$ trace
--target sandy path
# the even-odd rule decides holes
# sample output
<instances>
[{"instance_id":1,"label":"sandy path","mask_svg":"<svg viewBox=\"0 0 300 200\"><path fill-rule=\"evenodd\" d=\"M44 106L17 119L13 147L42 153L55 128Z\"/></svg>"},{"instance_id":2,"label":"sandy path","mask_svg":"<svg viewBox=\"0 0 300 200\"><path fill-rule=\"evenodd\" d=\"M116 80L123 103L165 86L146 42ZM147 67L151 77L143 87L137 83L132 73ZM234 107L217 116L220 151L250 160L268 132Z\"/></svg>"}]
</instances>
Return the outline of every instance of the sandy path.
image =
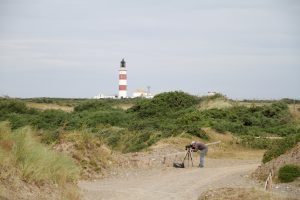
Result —
<instances>
[{"instance_id":1,"label":"sandy path","mask_svg":"<svg viewBox=\"0 0 300 200\"><path fill-rule=\"evenodd\" d=\"M133 200L144 199L142 200L152 199L168 200L175 199L181 200L190 199L197 199L200 194L208 189L216 187L235 186L240 186L247 187L251 186L251 181L247 178L245 176L254 170L260 163L256 161L226 160L219 160L207 159L207 167L199 169L195 167L182 169L168 168L164 170L147 170L143 172L133 173L129 173L124 176L109 178L93 182L83 181L79 183L79 186L83 192L84 199L89 200L116 200L123 199Z\"/></svg>"}]
</instances>

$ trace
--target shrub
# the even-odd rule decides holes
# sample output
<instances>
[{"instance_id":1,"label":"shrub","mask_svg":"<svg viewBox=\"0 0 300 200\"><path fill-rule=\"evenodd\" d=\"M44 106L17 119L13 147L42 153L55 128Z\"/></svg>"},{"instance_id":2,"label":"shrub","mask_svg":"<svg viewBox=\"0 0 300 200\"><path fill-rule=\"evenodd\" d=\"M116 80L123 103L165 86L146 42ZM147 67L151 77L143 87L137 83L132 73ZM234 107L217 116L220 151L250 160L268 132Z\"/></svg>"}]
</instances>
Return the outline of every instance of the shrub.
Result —
<instances>
[{"instance_id":1,"label":"shrub","mask_svg":"<svg viewBox=\"0 0 300 200\"><path fill-rule=\"evenodd\" d=\"M296 165L286 165L280 168L278 173L278 177L280 181L285 183L294 181L294 180L300 176L300 167Z\"/></svg>"},{"instance_id":2,"label":"shrub","mask_svg":"<svg viewBox=\"0 0 300 200\"><path fill-rule=\"evenodd\" d=\"M32 102L39 103L52 103L56 102L52 99L43 97L44 98L37 98L31 99Z\"/></svg>"},{"instance_id":3,"label":"shrub","mask_svg":"<svg viewBox=\"0 0 300 200\"><path fill-rule=\"evenodd\" d=\"M191 125L185 128L187 133L189 133L191 135L201 138L208 140L209 138L205 131L201 129L201 127L195 124L193 125Z\"/></svg>"},{"instance_id":4,"label":"shrub","mask_svg":"<svg viewBox=\"0 0 300 200\"><path fill-rule=\"evenodd\" d=\"M283 154L290 149L292 149L300 140L300 133L298 133L294 135L291 135L283 139L277 140L272 143L272 144L265 153L264 153L262 162L265 163Z\"/></svg>"},{"instance_id":5,"label":"shrub","mask_svg":"<svg viewBox=\"0 0 300 200\"><path fill-rule=\"evenodd\" d=\"M30 120L32 117L32 115L24 114L11 113L7 114L7 116L6 120L9 120L11 124L11 128L14 129L16 129L30 124Z\"/></svg>"},{"instance_id":6,"label":"shrub","mask_svg":"<svg viewBox=\"0 0 300 200\"><path fill-rule=\"evenodd\" d=\"M111 108L111 106L107 103L102 102L104 101L98 100L89 100L91 101L86 101L82 103L81 103L74 108L75 113L76 112L89 111L106 110Z\"/></svg>"},{"instance_id":7,"label":"shrub","mask_svg":"<svg viewBox=\"0 0 300 200\"><path fill-rule=\"evenodd\" d=\"M172 112L184 109L193 106L200 100L196 97L180 91L177 91L173 92L167 92L156 95L153 99L150 100L146 99L141 100L134 106L130 109L128 110L136 113L141 117L162 116L168 115L170 111L171 112Z\"/></svg>"},{"instance_id":8,"label":"shrub","mask_svg":"<svg viewBox=\"0 0 300 200\"><path fill-rule=\"evenodd\" d=\"M29 110L28 109L25 104L25 103L18 100L0 100L0 107L1 115L3 115L9 113L25 113Z\"/></svg>"},{"instance_id":9,"label":"shrub","mask_svg":"<svg viewBox=\"0 0 300 200\"><path fill-rule=\"evenodd\" d=\"M34 117L30 122L30 125L34 125L36 127L40 129L53 130L58 128L68 122L69 118L70 118L70 114L60 110L44 110L46 111L39 112L39 114Z\"/></svg>"}]
</instances>

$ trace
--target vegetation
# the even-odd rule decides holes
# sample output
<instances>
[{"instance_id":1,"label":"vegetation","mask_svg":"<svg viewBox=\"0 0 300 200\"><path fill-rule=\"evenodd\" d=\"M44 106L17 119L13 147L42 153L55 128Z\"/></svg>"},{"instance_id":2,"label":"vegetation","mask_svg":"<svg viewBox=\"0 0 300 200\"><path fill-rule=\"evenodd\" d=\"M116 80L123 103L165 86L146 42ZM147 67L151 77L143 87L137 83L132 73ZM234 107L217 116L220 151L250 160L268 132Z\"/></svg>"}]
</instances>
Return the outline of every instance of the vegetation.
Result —
<instances>
[{"instance_id":1,"label":"vegetation","mask_svg":"<svg viewBox=\"0 0 300 200\"><path fill-rule=\"evenodd\" d=\"M294 181L296 178L300 177L300 167L296 165L286 165L282 167L279 170L279 172L278 177L281 182L285 182L285 183Z\"/></svg>"},{"instance_id":2,"label":"vegetation","mask_svg":"<svg viewBox=\"0 0 300 200\"><path fill-rule=\"evenodd\" d=\"M244 135L240 137L240 139L239 143L246 147L254 149L266 149L270 147L273 144L274 140L266 137L256 137L252 135Z\"/></svg>"},{"instance_id":3,"label":"vegetation","mask_svg":"<svg viewBox=\"0 0 300 200\"><path fill-rule=\"evenodd\" d=\"M300 134L298 131L298 133L294 135L290 135L280 140L276 140L272 143L264 154L262 162L265 163L283 154L294 147L299 141L300 143Z\"/></svg>"},{"instance_id":4,"label":"vegetation","mask_svg":"<svg viewBox=\"0 0 300 200\"><path fill-rule=\"evenodd\" d=\"M112 147L126 152L131 151L137 151L146 148L160 139L178 135L183 133L199 137L205 139L209 139L202 129L205 127L211 127L221 133L228 131L242 138L240 142L244 145L251 148L266 148L273 145L271 141L266 138L269 136L280 136L284 137L298 134L300 130L293 122L292 117L288 109L287 104L281 101L276 101L270 104L256 106L254 103L249 107L232 103L232 106L219 109L215 108L209 109L198 109L203 102L212 101L219 99L226 100L226 97L220 94L214 96L200 97L193 96L180 91L168 92L157 95L152 99L126 99L118 100L108 99L102 100L66 99L50 99L44 98L40 99L20 100L0 99L0 121L9 120L13 130L27 125L31 125L39 130L43 130L40 135L43 142L50 144L57 142L61 131L83 130L87 129ZM74 106L74 112L69 113L59 110L46 110L42 111L26 107L26 101L36 102L51 103ZM119 107L120 104L132 105L129 109L125 110Z\"/></svg>"},{"instance_id":5,"label":"vegetation","mask_svg":"<svg viewBox=\"0 0 300 200\"><path fill-rule=\"evenodd\" d=\"M24 181L37 184L48 183L55 183L60 185L64 185L68 182L73 182L78 179L80 170L72 160L63 154L52 151L34 139L34 131L28 127L21 128L11 132L9 125L5 122L1 122L0 127L0 177L6 176L12 174L19 173Z\"/></svg>"}]
</instances>

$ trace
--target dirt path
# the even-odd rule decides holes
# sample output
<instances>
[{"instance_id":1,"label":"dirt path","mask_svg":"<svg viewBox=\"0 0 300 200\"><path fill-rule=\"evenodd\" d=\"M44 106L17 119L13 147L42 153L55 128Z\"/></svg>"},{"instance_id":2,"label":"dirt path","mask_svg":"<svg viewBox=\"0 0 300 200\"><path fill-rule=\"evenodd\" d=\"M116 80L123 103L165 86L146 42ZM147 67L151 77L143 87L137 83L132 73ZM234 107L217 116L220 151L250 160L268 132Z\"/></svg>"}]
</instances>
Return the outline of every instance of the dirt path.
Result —
<instances>
[{"instance_id":1,"label":"dirt path","mask_svg":"<svg viewBox=\"0 0 300 200\"><path fill-rule=\"evenodd\" d=\"M212 188L229 186L232 187L238 186L245 187L250 187L254 183L248 178L250 173L256 169L259 164L258 161L229 160L215 159L207 159L207 164L205 168L199 168L193 167L182 169L169 168L161 169L138 171L131 171L117 177L113 177L93 182L83 181L79 183L79 186L83 192L84 199L89 200L119 200L123 199L130 200L135 200L139 199L148 200L158 199L165 200L174 199L183 200L187 199L196 200L201 193Z\"/></svg>"}]
</instances>

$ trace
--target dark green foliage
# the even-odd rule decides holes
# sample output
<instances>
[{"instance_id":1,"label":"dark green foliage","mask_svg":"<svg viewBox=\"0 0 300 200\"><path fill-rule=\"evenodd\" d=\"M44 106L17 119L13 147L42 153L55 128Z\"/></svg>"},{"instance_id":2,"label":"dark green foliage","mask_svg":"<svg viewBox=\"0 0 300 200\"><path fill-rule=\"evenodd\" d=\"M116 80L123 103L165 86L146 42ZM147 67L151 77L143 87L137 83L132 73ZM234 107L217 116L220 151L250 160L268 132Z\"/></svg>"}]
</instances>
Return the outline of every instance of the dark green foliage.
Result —
<instances>
[{"instance_id":1,"label":"dark green foliage","mask_svg":"<svg viewBox=\"0 0 300 200\"><path fill-rule=\"evenodd\" d=\"M0 121L8 120L12 123L11 124L12 129L14 129L30 124L31 119L33 119L33 116L38 113L36 110L27 108L24 102L20 101L21 100L2 99L1 101L0 99Z\"/></svg>"},{"instance_id":2,"label":"dark green foliage","mask_svg":"<svg viewBox=\"0 0 300 200\"><path fill-rule=\"evenodd\" d=\"M94 127L98 124L109 124L113 126L125 126L129 119L130 115L126 115L125 111L114 109L110 110L103 111L89 112L84 112L79 115L82 116L81 121L84 121L87 126L90 127Z\"/></svg>"},{"instance_id":3,"label":"dark green foliage","mask_svg":"<svg viewBox=\"0 0 300 200\"><path fill-rule=\"evenodd\" d=\"M75 107L74 110L75 112L88 111L106 110L111 109L111 108L108 104L103 102L104 101L93 100L89 100L91 101L87 101L80 104Z\"/></svg>"},{"instance_id":4,"label":"dark green foliage","mask_svg":"<svg viewBox=\"0 0 300 200\"><path fill-rule=\"evenodd\" d=\"M34 117L31 115L25 114L9 113L11 114L7 114L5 120L9 120L11 123L11 127L12 129L16 129L27 125L30 124L31 120Z\"/></svg>"},{"instance_id":5,"label":"dark green foliage","mask_svg":"<svg viewBox=\"0 0 300 200\"><path fill-rule=\"evenodd\" d=\"M286 165L282 167L279 170L278 177L280 181L285 183L294 181L294 180L300 176L300 167L296 165Z\"/></svg>"},{"instance_id":6,"label":"dark green foliage","mask_svg":"<svg viewBox=\"0 0 300 200\"><path fill-rule=\"evenodd\" d=\"M249 135L253 134L257 136L268 133L284 136L288 134L293 134L297 129L290 127L289 123L292 117L288 110L287 105L281 102L277 102L270 105L271 106L254 107L246 108L248 107L238 106L221 110L215 109L207 110L203 112L212 120L211 126L218 131L223 132L228 131L242 135Z\"/></svg>"},{"instance_id":7,"label":"dark green foliage","mask_svg":"<svg viewBox=\"0 0 300 200\"><path fill-rule=\"evenodd\" d=\"M151 100L145 99L140 100L138 103L129 110L136 113L141 117L162 116L169 115L173 112L184 109L188 108L198 103L199 101L196 97L180 91L176 91L174 92L170 92L162 93L157 95L152 99Z\"/></svg>"},{"instance_id":8,"label":"dark green foliage","mask_svg":"<svg viewBox=\"0 0 300 200\"><path fill-rule=\"evenodd\" d=\"M44 98L36 98L31 100L32 102L39 103L49 103L47 104L51 103L55 103L56 102L55 99L48 98L42 97Z\"/></svg>"},{"instance_id":9,"label":"dark green foliage","mask_svg":"<svg viewBox=\"0 0 300 200\"><path fill-rule=\"evenodd\" d=\"M0 108L1 114L0 112L0 117L2 117L6 114L16 113L21 114L27 113L29 110L26 106L24 102L17 100L10 100L2 99L4 100L0 100Z\"/></svg>"},{"instance_id":10,"label":"dark green foliage","mask_svg":"<svg viewBox=\"0 0 300 200\"><path fill-rule=\"evenodd\" d=\"M288 104L295 104L293 103L299 104L300 102L300 100L298 99L294 99L284 98L280 101L287 103Z\"/></svg>"},{"instance_id":11,"label":"dark green foliage","mask_svg":"<svg viewBox=\"0 0 300 200\"><path fill-rule=\"evenodd\" d=\"M187 133L189 133L191 135L201 138L205 139L209 139L209 138L205 131L201 129L201 127L199 125L195 124L191 124L191 125L185 128Z\"/></svg>"},{"instance_id":12,"label":"dark green foliage","mask_svg":"<svg viewBox=\"0 0 300 200\"><path fill-rule=\"evenodd\" d=\"M283 154L290 149L292 149L299 141L300 143L300 134L299 132L296 134L287 136L286 138L278 140L275 140L272 144L264 154L262 162L265 163Z\"/></svg>"},{"instance_id":13,"label":"dark green foliage","mask_svg":"<svg viewBox=\"0 0 300 200\"><path fill-rule=\"evenodd\" d=\"M57 129L62 126L63 126L68 123L70 116L70 114L60 110L46 110L41 112L40 111L39 115L34 118L33 117L30 121L30 124L38 128L38 129L53 130Z\"/></svg>"},{"instance_id":14,"label":"dark green foliage","mask_svg":"<svg viewBox=\"0 0 300 200\"><path fill-rule=\"evenodd\" d=\"M219 94L214 96L203 97L199 98L180 91L168 92L157 95L152 99L123 99L119 100L113 99L89 100L79 99L51 99L45 98L25 100L34 102L47 103L53 103L61 105L76 105L72 114L57 110L40 111L33 109L28 109L25 105L24 100L18 100L4 99L0 100L0 120L10 120L13 129L26 125L31 125L39 129L47 130L43 136L45 143L51 143L58 139L59 135L57 131L63 127L64 130L72 130L85 128L89 129L111 146L120 148L124 151L136 151L152 144L162 138L178 135L184 133L206 139L209 139L202 128L205 127L211 127L222 133L228 131L240 136L243 136L241 142L246 146L253 148L265 148L271 145L265 136L274 135L284 136L293 135L300 132L299 128L293 124L291 114L289 113L287 105L283 102L276 102L270 105L246 107L247 106L235 106L223 109L216 109L198 110L197 105L202 101L212 100L225 97ZM119 104L123 105L126 104L134 106L127 110L118 109ZM101 131L99 127L110 126L109 131L105 132L106 128ZM111 126L119 127L120 131L112 130ZM259 136L261 139L254 139Z\"/></svg>"}]
</instances>

